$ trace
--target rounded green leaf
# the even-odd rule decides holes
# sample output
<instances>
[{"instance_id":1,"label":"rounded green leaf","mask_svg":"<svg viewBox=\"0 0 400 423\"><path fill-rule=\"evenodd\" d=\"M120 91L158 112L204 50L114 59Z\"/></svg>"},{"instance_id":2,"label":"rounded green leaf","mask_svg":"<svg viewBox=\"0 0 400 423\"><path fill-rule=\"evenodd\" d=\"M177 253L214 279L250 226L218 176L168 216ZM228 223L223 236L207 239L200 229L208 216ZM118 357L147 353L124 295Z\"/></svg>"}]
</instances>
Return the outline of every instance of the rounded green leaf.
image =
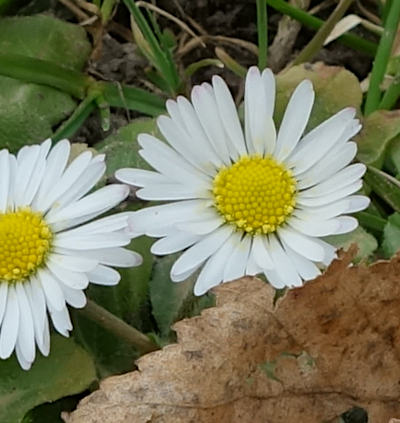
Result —
<instances>
[{"instance_id":1,"label":"rounded green leaf","mask_svg":"<svg viewBox=\"0 0 400 423\"><path fill-rule=\"evenodd\" d=\"M57 335L51 338L51 351L49 357L44 357L39 354L35 362L29 371L22 370L14 357L4 361L0 360L0 421L6 423L17 423L21 422L25 414L34 407L47 402L51 402L63 397L79 393L88 388L96 379L96 374L93 362L89 355L71 339L67 339Z\"/></svg>"}]
</instances>

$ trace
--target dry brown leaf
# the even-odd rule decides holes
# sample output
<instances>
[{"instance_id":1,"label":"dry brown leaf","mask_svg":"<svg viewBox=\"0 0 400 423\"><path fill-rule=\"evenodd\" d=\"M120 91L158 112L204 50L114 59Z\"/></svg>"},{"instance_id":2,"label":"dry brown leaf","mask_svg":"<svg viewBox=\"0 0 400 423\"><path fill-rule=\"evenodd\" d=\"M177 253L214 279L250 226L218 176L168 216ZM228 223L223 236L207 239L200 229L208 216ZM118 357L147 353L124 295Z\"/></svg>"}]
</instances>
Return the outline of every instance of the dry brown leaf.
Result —
<instances>
[{"instance_id":1,"label":"dry brown leaf","mask_svg":"<svg viewBox=\"0 0 400 423\"><path fill-rule=\"evenodd\" d=\"M300 288L290 291L273 306L274 290L257 278L246 278L220 286L217 290L217 307L205 310L200 316L184 320L175 325L179 343L142 357L138 362L139 371L109 378L103 381L99 390L82 400L77 410L67 418L67 423L195 423L318 423L332 421L348 409L357 406L367 410L370 423L385 423L395 416L400 416L400 257L395 257L389 262L378 262L371 266L349 266L354 249L333 263L324 275Z\"/></svg>"}]
</instances>

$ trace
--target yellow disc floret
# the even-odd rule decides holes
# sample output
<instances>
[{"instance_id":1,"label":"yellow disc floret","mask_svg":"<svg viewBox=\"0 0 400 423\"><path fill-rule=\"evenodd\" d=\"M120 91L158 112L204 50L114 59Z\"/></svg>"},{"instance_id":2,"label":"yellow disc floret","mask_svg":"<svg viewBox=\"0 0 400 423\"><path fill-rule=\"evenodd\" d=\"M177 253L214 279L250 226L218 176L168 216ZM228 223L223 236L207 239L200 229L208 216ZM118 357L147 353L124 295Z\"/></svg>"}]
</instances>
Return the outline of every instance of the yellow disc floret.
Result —
<instances>
[{"instance_id":1,"label":"yellow disc floret","mask_svg":"<svg viewBox=\"0 0 400 423\"><path fill-rule=\"evenodd\" d=\"M41 214L33 211L28 207L24 207L12 212L0 213L0 281L5 280L11 282L19 281L26 279L42 265L49 250L52 237L52 233Z\"/></svg>"},{"instance_id":2,"label":"yellow disc floret","mask_svg":"<svg viewBox=\"0 0 400 423\"><path fill-rule=\"evenodd\" d=\"M295 197L296 189L296 182L290 171L272 157L250 156L245 156L229 167L222 168L214 178L213 187L215 206L227 222L234 224L243 231L254 234L261 233L267 234L275 231L277 227L286 221L293 211L296 203Z\"/></svg>"}]
</instances>

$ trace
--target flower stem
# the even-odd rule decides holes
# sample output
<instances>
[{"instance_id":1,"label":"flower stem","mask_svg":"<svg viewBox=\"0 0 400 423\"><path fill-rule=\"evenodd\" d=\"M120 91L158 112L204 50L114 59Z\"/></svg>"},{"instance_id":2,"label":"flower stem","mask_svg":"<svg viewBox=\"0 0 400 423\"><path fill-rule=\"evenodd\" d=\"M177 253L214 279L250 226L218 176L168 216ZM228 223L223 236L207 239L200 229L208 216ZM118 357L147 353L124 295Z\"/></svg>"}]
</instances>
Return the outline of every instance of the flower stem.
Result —
<instances>
[{"instance_id":1,"label":"flower stem","mask_svg":"<svg viewBox=\"0 0 400 423\"><path fill-rule=\"evenodd\" d=\"M380 40L378 48L374 62L370 79L370 83L367 95L364 111L365 115L369 115L378 108L381 98L381 90L380 86L384 77L390 56L393 43L398 27L400 16L400 1L398 0L392 2L390 9L388 13L384 28L384 31Z\"/></svg>"},{"instance_id":2,"label":"flower stem","mask_svg":"<svg viewBox=\"0 0 400 423\"><path fill-rule=\"evenodd\" d=\"M283 0L266 0L267 4L283 14L287 15L300 22L307 27L318 30L324 23L322 20L309 14L298 8L292 6ZM375 56L375 54L377 47L375 43L366 40L353 34L349 33L350 34L343 34L338 40L347 46L365 53L371 56Z\"/></svg>"},{"instance_id":3,"label":"flower stem","mask_svg":"<svg viewBox=\"0 0 400 423\"><path fill-rule=\"evenodd\" d=\"M258 56L258 66L260 70L266 69L267 64L267 53L268 43L267 36L268 32L267 21L267 9L265 0L256 0L257 14L257 21L258 43L258 49L259 47Z\"/></svg>"},{"instance_id":4,"label":"flower stem","mask_svg":"<svg viewBox=\"0 0 400 423\"><path fill-rule=\"evenodd\" d=\"M324 42L331 32L336 24L342 17L350 6L353 0L341 0L333 12L326 21L320 28L311 41L307 44L294 61L293 65L299 64L310 61L313 57L322 47Z\"/></svg>"},{"instance_id":5,"label":"flower stem","mask_svg":"<svg viewBox=\"0 0 400 423\"><path fill-rule=\"evenodd\" d=\"M147 353L153 351L158 350L159 346L152 342L149 337L142 333L119 318L94 302L88 299L87 304L84 308L78 310L81 314L97 323L101 326L131 345L142 353Z\"/></svg>"}]
</instances>

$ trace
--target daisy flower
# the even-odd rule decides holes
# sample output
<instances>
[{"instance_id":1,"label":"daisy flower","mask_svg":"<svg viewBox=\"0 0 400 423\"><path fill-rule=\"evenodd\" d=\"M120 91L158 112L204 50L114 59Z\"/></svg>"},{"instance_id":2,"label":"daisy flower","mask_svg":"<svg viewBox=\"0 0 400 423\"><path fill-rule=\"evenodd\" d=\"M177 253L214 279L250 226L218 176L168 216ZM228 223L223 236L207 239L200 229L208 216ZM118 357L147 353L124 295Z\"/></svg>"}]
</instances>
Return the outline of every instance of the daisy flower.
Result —
<instances>
[{"instance_id":1,"label":"daisy flower","mask_svg":"<svg viewBox=\"0 0 400 423\"><path fill-rule=\"evenodd\" d=\"M149 236L161 238L152 245L153 254L162 255L184 251L172 266L171 279L176 282L182 281L200 269L194 289L196 295L200 295L218 284L244 276L263 273L275 288L301 286L304 281L315 278L336 257L336 249L320 238L328 235L348 233L358 226L357 219L346 215L366 208L370 202L366 196L352 195L361 188L365 164L350 164L356 154L357 146L350 139L361 129L353 108L345 108L303 136L313 106L314 92L310 80L302 81L293 92L278 131L273 120L275 97L275 78L269 69L261 73L253 66L246 76L244 106L245 122L243 131L233 99L224 81L218 76L213 76L212 85L205 83L192 89L191 102L183 97L167 102L168 115L158 118L158 126L168 144L148 134L142 134L137 138L142 149L138 153L156 170L124 169L117 171L116 176L120 181L139 187L136 195L143 200L166 201L170 203L142 209L133 215L135 230Z\"/></svg>"},{"instance_id":2,"label":"daisy flower","mask_svg":"<svg viewBox=\"0 0 400 423\"><path fill-rule=\"evenodd\" d=\"M67 305L78 308L84 307L86 302L84 291L89 282L102 285L113 285L118 283L121 275L109 266L134 266L140 264L141 256L122 247L130 243L131 237L128 226L129 213L119 213L86 223L117 205L128 196L129 187L119 184L109 185L87 195L105 172L104 154L95 156L89 151L83 152L68 165L71 146L67 140L60 141L51 150L51 141L47 140L40 145L22 147L16 156L5 150L0 151L0 358L6 359L15 351L22 369L29 369L35 358L36 344L43 355L48 356L50 347L48 314L54 327L61 335L68 336L72 327Z\"/></svg>"}]
</instances>

